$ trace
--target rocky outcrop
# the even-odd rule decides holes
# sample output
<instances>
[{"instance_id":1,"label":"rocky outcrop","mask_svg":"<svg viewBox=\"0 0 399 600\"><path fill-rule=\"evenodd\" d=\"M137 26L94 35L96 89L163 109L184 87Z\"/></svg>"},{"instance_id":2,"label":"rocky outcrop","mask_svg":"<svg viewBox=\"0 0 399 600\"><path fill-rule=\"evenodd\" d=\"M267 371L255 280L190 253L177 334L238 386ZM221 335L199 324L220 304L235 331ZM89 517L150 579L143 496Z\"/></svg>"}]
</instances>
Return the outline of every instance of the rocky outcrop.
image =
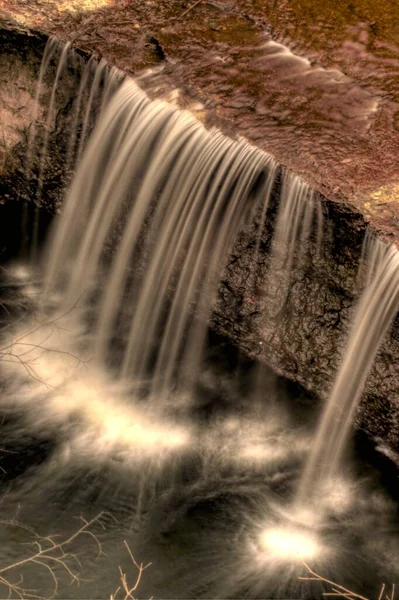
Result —
<instances>
[{"instance_id":1,"label":"rocky outcrop","mask_svg":"<svg viewBox=\"0 0 399 600\"><path fill-rule=\"evenodd\" d=\"M356 88L352 80L340 79L331 98L330 109L343 110L341 122L346 129L351 119L346 96L357 99L361 111L354 116L355 126L346 137L342 134L338 162L332 163L331 149L338 139L330 122L316 151L325 153L319 157L310 151L318 133L313 131L313 117L322 107L315 92L316 78L310 89L305 86L299 95L278 76L273 80L270 74L272 55L281 51L270 45L271 39L265 37L266 53L252 63L259 48L248 50L249 46L260 41L267 32L265 26L234 12L233 2L230 8L212 9L212 25L192 23L184 29L175 24L152 31L126 9L128 43L118 29L120 45L113 49L111 42L102 41L108 8L96 13L97 22L82 18L73 41L84 49L78 54L85 65L88 59L86 52L105 50L112 61L129 72L140 73L140 83L151 95L172 97L182 106L190 106L209 124L216 124L230 134L240 133L302 173L317 191L324 213L324 240L321 254L316 252L316 239L311 240L306 258L291 276L287 290L279 288L279 281L270 274L270 246L273 228L273 208L262 230L258 254L254 226L250 226L240 235L224 272L212 320L214 328L230 338L250 355L268 363L278 372L322 396L328 392L342 355L358 289L357 272L363 237L368 221L385 239L397 241L397 208L386 199L392 193L394 177L384 188L381 176L372 182L354 176L352 158L365 171L369 164L377 174L376 152L368 134L375 125L374 96L370 91ZM68 151L68 137L73 119L72 101L78 90L79 60L66 65L55 100L54 113L49 121L46 109L50 103L57 62L53 61L46 72L37 110L34 101L46 36L40 33L15 29L15 25L2 30L3 49L0 58L2 129L2 163L1 184L3 216L15 212L14 203L21 207L37 203L50 217L60 205L64 188L74 169L64 161ZM379 353L368 381L357 423L387 442L392 450L399 451L399 324L398 320ZM4 247L11 245L8 219L2 217L0 226ZM56 26L68 39L71 35L70 17ZM305 66L295 58L294 80ZM119 26L122 13L114 10L115 27ZM48 147L45 158L40 150L47 135ZM280 188L276 184L272 206L277 204ZM247 82L239 72L240 59L246 70ZM271 314L271 306L281 306L276 325L276 314ZM280 112L288 96L292 96L289 107ZM204 54L210 38L213 44L211 52ZM32 152L32 127L37 135ZM396 170L390 157L391 174ZM147 66L156 70L148 75ZM162 2L159 15L166 10ZM234 49L231 39L240 46Z\"/></svg>"},{"instance_id":2,"label":"rocky outcrop","mask_svg":"<svg viewBox=\"0 0 399 600\"><path fill-rule=\"evenodd\" d=\"M1 51L0 56L0 207L2 214L0 221L0 256L4 257L29 247L34 239L43 236L49 222L61 205L65 190L72 176L74 168L74 157L70 150L71 133L74 119L73 100L77 95L83 70L87 64L88 56L81 52L70 52L61 73L57 74L57 68L63 44L56 44L49 58L48 65L41 77L40 69L48 38L43 33L13 27L0 30ZM59 85L52 88L57 76ZM15 228L10 226L10 220L15 224Z\"/></svg>"},{"instance_id":3,"label":"rocky outcrop","mask_svg":"<svg viewBox=\"0 0 399 600\"><path fill-rule=\"evenodd\" d=\"M84 2L45 0L25 3L5 0L0 8L0 20L55 35L87 53L100 55L125 72L140 76L142 85L157 96L173 91L175 99L182 105L204 105L207 123L214 124L235 135L242 135L305 178L312 186L326 197L345 204L349 203L383 234L395 242L398 232L399 208L395 193L399 180L399 131L397 126L399 111L398 47L394 23L399 19L398 8L391 5L382 9L378 0L371 0L361 11L356 4L329 3L327 11L320 16L317 3L292 0L275 1L235 0L190 2L179 0L149 0L139 3L128 0L88 0Z\"/></svg>"},{"instance_id":4,"label":"rocky outcrop","mask_svg":"<svg viewBox=\"0 0 399 600\"><path fill-rule=\"evenodd\" d=\"M228 336L249 354L272 366L276 372L303 385L307 389L322 397L327 397L344 354L356 304L361 292L358 269L366 225L362 217L349 209L320 197L324 213L324 239L321 253L317 252L315 239L311 240L305 256L297 257L304 250L299 246L296 251L296 264L286 287L283 275L270 269L272 258L270 252L273 225L266 223L261 239L260 252L257 256L255 241L257 232L249 227L239 238L227 265L220 286L218 299L213 316L213 326L219 332ZM379 351L368 379L356 418L357 426L387 443L392 450L399 452L399 319L397 319Z\"/></svg>"}]
</instances>

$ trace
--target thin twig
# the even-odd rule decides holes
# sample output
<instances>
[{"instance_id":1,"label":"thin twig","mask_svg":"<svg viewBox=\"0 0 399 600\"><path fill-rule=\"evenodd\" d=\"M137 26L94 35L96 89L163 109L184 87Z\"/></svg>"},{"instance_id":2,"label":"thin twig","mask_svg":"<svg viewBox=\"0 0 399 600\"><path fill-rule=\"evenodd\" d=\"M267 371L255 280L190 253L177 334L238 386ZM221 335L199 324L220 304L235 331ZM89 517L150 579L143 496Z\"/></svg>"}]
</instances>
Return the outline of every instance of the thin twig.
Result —
<instances>
[{"instance_id":1,"label":"thin twig","mask_svg":"<svg viewBox=\"0 0 399 600\"><path fill-rule=\"evenodd\" d=\"M297 579L304 581L318 581L329 584L331 588L335 590L335 595L339 593L341 597L354 599L361 600L370 600L365 597L355 593L348 589L332 581L327 579L313 571L306 563L305 561L302 562L311 576L305 577L300 577ZM329 595L328 593L324 593L323 595Z\"/></svg>"},{"instance_id":2,"label":"thin twig","mask_svg":"<svg viewBox=\"0 0 399 600\"><path fill-rule=\"evenodd\" d=\"M322 593L322 596L328 598L343 598L347 600L370 600L370 599L360 595L320 575L314 571L307 565L305 561L302 561L307 570L310 575L303 577L301 576L297 578L302 581L317 581L329 585L332 591ZM395 584L392 584L392 589L390 597L387 593L384 597L384 593L386 590L385 582L381 587L381 589L377 600L394 600L395 596Z\"/></svg>"},{"instance_id":3,"label":"thin twig","mask_svg":"<svg viewBox=\"0 0 399 600\"><path fill-rule=\"evenodd\" d=\"M34 564L48 571L50 576L53 581L53 587L51 595L46 598L50 600L56 596L58 591L59 585L55 572L54 567L58 565L63 568L71 578L71 583L76 583L78 586L83 579L74 571L75 567L67 563L75 562L81 569L81 564L77 555L70 552L66 548L79 537L85 534L89 536L98 544L99 554L103 554L100 541L89 529L92 525L96 522L102 525L101 520L103 513L101 513L89 521L81 517L82 526L64 541L56 541L57 535L43 537L39 536L33 529L23 524L16 520L17 514L12 520L0 521L0 523L9 526L23 529L31 533L36 539L33 540L33 547L36 549L28 556L18 561L0 568L0 584L8 589L8 597L15 596L21 600L25 600L29 598L33 600L40 600L44 597L38 594L38 590L29 589L23 586L23 578L21 574L19 581L15 582L10 581L4 574L8 572L12 572L23 567L28 564Z\"/></svg>"},{"instance_id":4,"label":"thin twig","mask_svg":"<svg viewBox=\"0 0 399 600\"><path fill-rule=\"evenodd\" d=\"M202 0L198 0L190 7L177 18L177 21L181 20L184 16L188 13L199 4Z\"/></svg>"},{"instance_id":5,"label":"thin twig","mask_svg":"<svg viewBox=\"0 0 399 600\"><path fill-rule=\"evenodd\" d=\"M135 559L128 544L125 539L124 543L126 547L132 562L136 568L138 572L134 585L130 587L127 580L127 576L119 565L120 581L122 585L118 587L114 593L110 595L110 600L116 600L118 593L121 591L125 593L123 600L135 600L133 594L137 589L140 583L143 571L149 567L152 563L145 565L142 563L139 564Z\"/></svg>"}]
</instances>

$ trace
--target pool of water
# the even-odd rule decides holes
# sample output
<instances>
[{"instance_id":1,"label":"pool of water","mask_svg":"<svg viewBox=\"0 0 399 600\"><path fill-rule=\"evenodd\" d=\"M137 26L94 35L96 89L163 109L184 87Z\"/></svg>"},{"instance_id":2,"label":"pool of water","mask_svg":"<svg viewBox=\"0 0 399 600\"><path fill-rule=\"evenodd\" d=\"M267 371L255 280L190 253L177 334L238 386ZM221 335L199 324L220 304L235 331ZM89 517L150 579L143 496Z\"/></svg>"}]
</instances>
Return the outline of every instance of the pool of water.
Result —
<instances>
[{"instance_id":1,"label":"pool of water","mask_svg":"<svg viewBox=\"0 0 399 600\"><path fill-rule=\"evenodd\" d=\"M321 495L315 509L298 512L291 505L301 467L312 443L318 403L298 387L277 377L269 369L243 356L224 340L209 332L207 350L194 392L189 398L171 394L148 406L144 392L146 382L115 383L111 370L99 370L85 353L84 339L88 332L77 328L74 315L68 314L50 322L39 318L40 284L33 268L17 263L2 271L2 335L0 412L2 436L0 460L1 518L0 570L40 552L36 559L3 572L13 584L23 575L23 585L49 598L57 585L60 598L109 598L120 585L120 568L133 587L138 572L129 554L128 547L139 564L152 564L144 571L135 598L318 598L333 587L322 581L303 581L310 570L367 597L378 597L381 584L398 582L399 535L395 484L386 490L381 482L385 474L371 465L378 453L358 437L347 457L347 469ZM62 544L82 528L82 532L60 549L51 550L49 537Z\"/></svg>"}]
</instances>

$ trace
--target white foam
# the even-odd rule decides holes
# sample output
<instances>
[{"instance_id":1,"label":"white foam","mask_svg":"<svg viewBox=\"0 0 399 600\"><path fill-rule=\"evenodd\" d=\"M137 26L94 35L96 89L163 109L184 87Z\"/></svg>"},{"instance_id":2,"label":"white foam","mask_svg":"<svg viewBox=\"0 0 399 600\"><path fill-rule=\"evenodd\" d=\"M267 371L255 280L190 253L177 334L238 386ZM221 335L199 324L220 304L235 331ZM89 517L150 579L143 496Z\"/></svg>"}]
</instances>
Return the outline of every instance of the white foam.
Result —
<instances>
[{"instance_id":1,"label":"white foam","mask_svg":"<svg viewBox=\"0 0 399 600\"><path fill-rule=\"evenodd\" d=\"M310 560L317 559L325 550L322 548L314 534L295 528L282 527L280 528L271 528L262 533L261 538L261 544L264 549L270 558L287 561L300 560Z\"/></svg>"},{"instance_id":2,"label":"white foam","mask_svg":"<svg viewBox=\"0 0 399 600\"><path fill-rule=\"evenodd\" d=\"M33 322L23 330L15 331L8 341L2 343L8 350L8 359L3 366L7 373L15 376L15 388L2 398L2 404L12 403L22 412L29 427L38 431L68 429L69 441L68 456L100 458L122 449L126 452L126 456L162 456L187 445L190 437L188 427L170 424L165 415L155 409L137 405L120 383L116 384L104 370L89 360L77 343L81 335L81 327L70 317L40 325Z\"/></svg>"}]
</instances>

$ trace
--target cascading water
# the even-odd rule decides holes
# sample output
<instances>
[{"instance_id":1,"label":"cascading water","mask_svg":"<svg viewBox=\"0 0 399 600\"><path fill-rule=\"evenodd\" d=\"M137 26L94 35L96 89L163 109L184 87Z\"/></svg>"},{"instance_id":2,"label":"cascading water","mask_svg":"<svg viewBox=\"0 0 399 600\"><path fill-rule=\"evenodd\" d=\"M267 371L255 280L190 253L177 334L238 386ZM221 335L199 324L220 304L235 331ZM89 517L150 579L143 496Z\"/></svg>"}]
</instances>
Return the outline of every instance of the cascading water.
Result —
<instances>
[{"instance_id":1,"label":"cascading water","mask_svg":"<svg viewBox=\"0 0 399 600\"><path fill-rule=\"evenodd\" d=\"M276 167L272 160L243 141L234 142L217 132L209 132L192 117L157 101L151 103L135 84L127 81L115 97L95 133L66 200L65 208L49 250L46 271L45 297L60 291L63 298L61 312L67 313L73 307L90 310L93 293L97 295L92 350L100 364L108 364L114 329L128 331L119 374L123 379L134 378L141 382L148 378L150 365L155 361L152 387L154 391L171 391L180 357L185 363L179 367L179 378L189 382L196 371L206 328L207 316L214 299L221 267L243 220L252 213L261 194L268 201ZM109 238L114 238L112 256L104 259L104 249Z\"/></svg>"},{"instance_id":2,"label":"cascading water","mask_svg":"<svg viewBox=\"0 0 399 600\"><path fill-rule=\"evenodd\" d=\"M82 70L67 147L67 165L79 164L38 271L41 283L29 282L29 267L9 268L11 282L30 303L31 312L11 326L4 337L0 356L7 384L0 406L6 416L17 414L23 423L10 433L13 441L36 435L40 442L56 439L44 463L9 491L2 505L4 512L23 502L23 518L46 529L47 520L68 530L64 515L107 510L112 550L106 558L88 562L92 582L76 592L79 597L105 597L114 591L111 554L121 566L120 541L128 538L140 559L155 562L147 589L140 587L140 596L203 598L281 598L302 596L297 579L305 559L357 584L356 567L365 563L375 567L365 586L373 590L377 554L388 557L383 545L366 541L370 526L388 531L387 521L378 521L381 506L391 516L390 502L367 482L351 482L346 488L346 503L330 498L328 518L298 524L297 510L311 517L321 486L335 476L361 390L379 344L398 308L398 252L378 245L369 260L370 280L360 304L346 355L292 506L298 467L312 444L307 432L289 412L290 394L273 391L276 379L259 364L241 379L239 359L234 364L235 376L218 365L228 350L206 359L207 326L223 268L241 228L255 228L254 263L260 259L263 227L267 221L274 223L264 293L272 326L277 330L294 271L305 269L310 244L319 253L323 234L323 212L309 186L242 139L231 140L217 130L208 130L189 114L160 101L151 101L135 83L92 61ZM55 86L68 59L68 48L61 47ZM41 83L56 46L50 40L41 72ZM399 546L389 538L389 557L399 555ZM313 600L324 590L311 588L303 597ZM337 401L345 414L344 420L335 420ZM248 292L252 293L256 277L248 277ZM282 183L278 200L275 181ZM398 574L394 566L383 574Z\"/></svg>"},{"instance_id":3,"label":"cascading water","mask_svg":"<svg viewBox=\"0 0 399 600\"><path fill-rule=\"evenodd\" d=\"M28 142L26 166L26 174L28 179L33 178L37 169L36 201L40 203L46 171L46 162L48 158L48 148L51 134L56 130L57 95L62 87L62 79L70 73L80 81L76 95L72 100L72 109L73 119L69 130L70 138L67 146L66 169L74 169L84 148L97 113L106 106L109 100L122 82L124 76L117 68L110 68L106 61L92 58L88 62L72 50L70 43L64 43L53 37L49 37L45 49L40 69L36 92L35 103L36 108ZM38 123L39 109L42 97L46 90L45 82L50 66L54 63L55 72L54 80L52 84L43 127L43 136L38 137L39 128ZM34 158L37 154L39 158L38 165L34 168Z\"/></svg>"},{"instance_id":4,"label":"cascading water","mask_svg":"<svg viewBox=\"0 0 399 600\"><path fill-rule=\"evenodd\" d=\"M293 271L300 271L306 262L307 254L309 250L309 239L312 235L315 239L315 255L320 254L323 237L323 214L320 202L316 198L314 193L305 182L287 170L282 177L281 192L271 246L269 262L265 285L266 311L268 319L270 323L273 336L278 335L279 323L285 314L286 303L292 278Z\"/></svg>"},{"instance_id":5,"label":"cascading water","mask_svg":"<svg viewBox=\"0 0 399 600\"><path fill-rule=\"evenodd\" d=\"M342 364L339 370L319 426L314 444L300 481L297 498L299 504L317 503L324 486L332 484L342 468L342 458L348 436L350 432L357 407L361 398L365 383L381 343L399 310L399 253L394 246L388 246L376 239L368 251L369 257L369 270L366 286L357 309Z\"/></svg>"}]
</instances>

